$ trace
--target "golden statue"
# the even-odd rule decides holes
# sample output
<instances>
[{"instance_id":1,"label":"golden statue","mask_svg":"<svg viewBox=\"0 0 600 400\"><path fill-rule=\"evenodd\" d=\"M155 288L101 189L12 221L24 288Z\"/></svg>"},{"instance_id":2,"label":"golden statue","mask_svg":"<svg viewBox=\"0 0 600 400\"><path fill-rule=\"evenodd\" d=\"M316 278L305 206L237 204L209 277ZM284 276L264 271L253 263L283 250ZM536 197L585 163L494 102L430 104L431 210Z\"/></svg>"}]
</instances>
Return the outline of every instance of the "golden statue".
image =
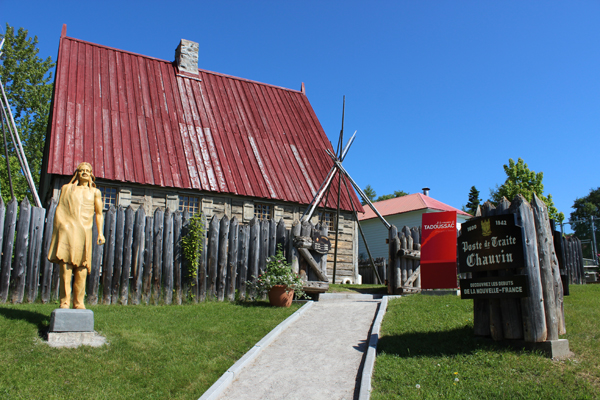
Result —
<instances>
[{"instance_id":1,"label":"golden statue","mask_svg":"<svg viewBox=\"0 0 600 400\"><path fill-rule=\"evenodd\" d=\"M103 223L103 206L101 192L96 187L91 165L83 161L77 168L73 177L69 183L62 186L60 198L54 218L52 238L48 257L49 261L60 264L60 308L70 308L71 298L71 280L73 275L73 308L78 309L84 309L85 283L87 275L91 271L92 253L92 237L93 217L95 212L98 235L97 244L102 245L105 241L102 231Z\"/></svg>"}]
</instances>

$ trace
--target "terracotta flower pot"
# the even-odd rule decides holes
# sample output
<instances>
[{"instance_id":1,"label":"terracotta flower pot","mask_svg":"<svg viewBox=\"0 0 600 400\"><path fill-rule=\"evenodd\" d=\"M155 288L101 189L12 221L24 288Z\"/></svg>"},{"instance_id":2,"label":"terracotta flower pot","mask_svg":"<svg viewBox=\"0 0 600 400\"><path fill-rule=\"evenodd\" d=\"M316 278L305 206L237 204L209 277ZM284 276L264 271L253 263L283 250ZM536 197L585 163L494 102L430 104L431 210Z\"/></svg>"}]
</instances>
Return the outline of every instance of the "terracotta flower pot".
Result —
<instances>
[{"instance_id":1,"label":"terracotta flower pot","mask_svg":"<svg viewBox=\"0 0 600 400\"><path fill-rule=\"evenodd\" d=\"M279 307L290 307L294 296L294 291L292 290L286 292L286 285L275 285L270 289L269 294L269 300L271 305Z\"/></svg>"}]
</instances>

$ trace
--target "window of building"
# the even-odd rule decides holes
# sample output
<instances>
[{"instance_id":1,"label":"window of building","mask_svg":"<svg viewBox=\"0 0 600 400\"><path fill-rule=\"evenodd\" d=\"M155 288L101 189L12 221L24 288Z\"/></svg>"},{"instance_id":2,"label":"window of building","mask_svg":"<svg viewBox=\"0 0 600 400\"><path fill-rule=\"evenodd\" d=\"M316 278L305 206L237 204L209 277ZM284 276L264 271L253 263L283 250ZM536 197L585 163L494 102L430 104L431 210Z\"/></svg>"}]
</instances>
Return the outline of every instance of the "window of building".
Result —
<instances>
[{"instance_id":1,"label":"window of building","mask_svg":"<svg viewBox=\"0 0 600 400\"><path fill-rule=\"evenodd\" d=\"M320 222L324 225L326 225L330 233L334 230L334 225L335 215L331 212L320 212L319 215L319 222Z\"/></svg>"},{"instance_id":2,"label":"window of building","mask_svg":"<svg viewBox=\"0 0 600 400\"><path fill-rule=\"evenodd\" d=\"M272 205L268 204L255 203L254 206L254 216L259 220L270 220L272 217L272 213L273 209Z\"/></svg>"},{"instance_id":3,"label":"window of building","mask_svg":"<svg viewBox=\"0 0 600 400\"><path fill-rule=\"evenodd\" d=\"M99 186L96 187L101 191L102 196L103 206L106 211L107 208L108 210L111 205L116 207L117 189L113 187Z\"/></svg>"},{"instance_id":4,"label":"window of building","mask_svg":"<svg viewBox=\"0 0 600 400\"><path fill-rule=\"evenodd\" d=\"M199 207L200 199L194 196L179 196L179 211L182 212L187 210L190 215L194 215L200 211Z\"/></svg>"}]
</instances>

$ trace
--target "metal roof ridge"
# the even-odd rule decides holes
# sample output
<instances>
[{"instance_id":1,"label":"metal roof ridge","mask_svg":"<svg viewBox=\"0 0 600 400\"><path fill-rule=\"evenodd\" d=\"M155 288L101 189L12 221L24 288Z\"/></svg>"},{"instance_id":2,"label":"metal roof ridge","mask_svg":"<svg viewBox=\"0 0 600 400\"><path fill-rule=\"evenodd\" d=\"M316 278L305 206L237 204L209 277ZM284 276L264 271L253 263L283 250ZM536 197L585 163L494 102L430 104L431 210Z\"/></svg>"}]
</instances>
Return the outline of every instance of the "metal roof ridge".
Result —
<instances>
[{"instance_id":1,"label":"metal roof ridge","mask_svg":"<svg viewBox=\"0 0 600 400\"><path fill-rule=\"evenodd\" d=\"M76 38L65 36L60 39L67 39L78 42L97 47L128 54L170 64L174 64L174 61L170 61L138 53L109 46L99 44ZM261 85L305 95L301 90L297 90L280 86L258 81L226 74L200 68L197 71L238 80ZM189 76L184 76L182 77L186 78Z\"/></svg>"},{"instance_id":2,"label":"metal roof ridge","mask_svg":"<svg viewBox=\"0 0 600 400\"><path fill-rule=\"evenodd\" d=\"M169 61L158 58L129 51L112 47L91 42L84 40L66 36L60 39L67 39L79 42L93 46L128 54L149 59L166 63L173 64L174 61Z\"/></svg>"}]
</instances>

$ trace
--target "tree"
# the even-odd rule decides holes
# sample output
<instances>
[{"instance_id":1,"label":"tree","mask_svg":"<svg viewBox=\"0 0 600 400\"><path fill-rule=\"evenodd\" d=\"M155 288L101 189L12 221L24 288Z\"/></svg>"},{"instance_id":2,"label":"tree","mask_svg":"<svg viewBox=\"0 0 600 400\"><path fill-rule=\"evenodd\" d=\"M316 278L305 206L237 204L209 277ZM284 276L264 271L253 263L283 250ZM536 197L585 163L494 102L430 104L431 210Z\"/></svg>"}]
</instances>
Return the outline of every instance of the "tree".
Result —
<instances>
[{"instance_id":1,"label":"tree","mask_svg":"<svg viewBox=\"0 0 600 400\"><path fill-rule=\"evenodd\" d=\"M375 191L370 185L367 185L363 191L367 197L371 202L375 201L376 192ZM362 202L361 200L361 204L364 205L367 203L363 200Z\"/></svg>"},{"instance_id":2,"label":"tree","mask_svg":"<svg viewBox=\"0 0 600 400\"><path fill-rule=\"evenodd\" d=\"M52 69L54 64L49 56L45 61L38 57L39 50L37 46L38 42L37 35L33 38L28 37L28 31L23 28L19 28L15 35L15 29L7 24L4 39L2 62L0 66L0 78L4 86L7 98L10 104L28 163L36 186L39 182L46 130L52 95ZM29 188L19 163L14 145L7 130L7 144L15 196L20 202L27 194L32 201ZM10 191L6 161L0 162L0 176L1 194L5 201L10 199ZM0 153L4 158L4 139L0 133Z\"/></svg>"},{"instance_id":3,"label":"tree","mask_svg":"<svg viewBox=\"0 0 600 400\"><path fill-rule=\"evenodd\" d=\"M371 202L377 202L389 199L394 198L400 197L408 195L408 193L404 191L400 190L396 191L392 194L380 195L382 196L376 197L376 193L374 189L369 185L368 184L364 190L363 189L364 192ZM363 200L362 205L366 204Z\"/></svg>"},{"instance_id":4,"label":"tree","mask_svg":"<svg viewBox=\"0 0 600 400\"><path fill-rule=\"evenodd\" d=\"M475 186L472 186L470 190L469 196L468 199L468 203L467 203L464 211L469 213L474 216L476 212L479 205L480 205L481 201L480 196L479 198L480 193L476 188Z\"/></svg>"},{"instance_id":5,"label":"tree","mask_svg":"<svg viewBox=\"0 0 600 400\"><path fill-rule=\"evenodd\" d=\"M527 200L531 202L534 194L547 205L549 215L559 223L564 220L564 214L556 209L550 194L547 197L543 195L544 187L542 183L543 177L543 172L536 173L535 171L531 171L523 159L519 158L516 164L513 159L509 159L509 164L503 166L507 177L506 181L494 190L490 190L490 194L493 203L498 204L504 196L511 201L518 194L523 195Z\"/></svg>"},{"instance_id":6,"label":"tree","mask_svg":"<svg viewBox=\"0 0 600 400\"><path fill-rule=\"evenodd\" d=\"M600 235L597 228L600 227L600 187L595 189L591 189L589 195L576 199L572 207L575 211L571 212L569 221L572 229L577 237L581 240L592 240L593 237L591 228L592 226L592 216L594 219L594 224L596 228L596 248L600 249ZM593 258L591 246L585 246L583 249L585 258Z\"/></svg>"}]
</instances>

